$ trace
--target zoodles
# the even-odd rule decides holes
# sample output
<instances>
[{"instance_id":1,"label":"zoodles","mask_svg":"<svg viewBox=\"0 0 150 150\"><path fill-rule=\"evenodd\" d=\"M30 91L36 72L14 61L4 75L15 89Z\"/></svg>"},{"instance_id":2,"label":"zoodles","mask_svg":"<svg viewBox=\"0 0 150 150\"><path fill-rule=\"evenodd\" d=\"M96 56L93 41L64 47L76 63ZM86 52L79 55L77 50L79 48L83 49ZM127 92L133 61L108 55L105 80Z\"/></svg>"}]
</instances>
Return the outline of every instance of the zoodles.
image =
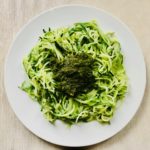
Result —
<instances>
[{"instance_id":1,"label":"zoodles","mask_svg":"<svg viewBox=\"0 0 150 150\"><path fill-rule=\"evenodd\" d=\"M105 33L100 29L95 21L88 22L84 22L74 23L72 26L59 28L53 30L49 29L48 31L43 30L43 35L39 39L37 43L28 55L23 58L23 65L28 78L28 79L21 84L21 89L27 93L32 99L37 101L41 106L41 110L48 121L54 123L57 119L69 124L73 124L79 122L87 122L95 120L101 123L110 123L116 109L117 102L125 97L127 90L127 77L123 62L123 56L120 44L113 32Z\"/></svg>"}]
</instances>

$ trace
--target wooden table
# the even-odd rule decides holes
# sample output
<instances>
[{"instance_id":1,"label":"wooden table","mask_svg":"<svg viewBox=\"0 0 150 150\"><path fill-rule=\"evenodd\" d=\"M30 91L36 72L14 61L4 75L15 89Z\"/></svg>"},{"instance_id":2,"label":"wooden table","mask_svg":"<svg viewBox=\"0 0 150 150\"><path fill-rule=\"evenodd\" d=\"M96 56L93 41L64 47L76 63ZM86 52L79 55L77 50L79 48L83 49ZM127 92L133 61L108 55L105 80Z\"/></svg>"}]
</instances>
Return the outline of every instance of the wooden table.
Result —
<instances>
[{"instance_id":1,"label":"wooden table","mask_svg":"<svg viewBox=\"0 0 150 150\"><path fill-rule=\"evenodd\" d=\"M150 0L86 0L0 0L0 70L0 110L0 150L50 150L69 149L64 147L60 147L46 142L37 137L27 130L17 118L11 108L7 100L3 84L3 71L4 59L12 41L16 34L25 23L34 16L43 11L50 8L64 4L85 4L98 7L104 9L109 12L113 14L119 18L128 25L130 29L134 32L141 46L145 59L147 66L147 77L150 77L150 12ZM150 149L150 93L149 89L150 87L148 79L147 85L143 101L141 106L137 113L131 122L119 133L110 139L106 141L90 147L86 147L83 149L94 150L146 150ZM136 57L132 59L136 59Z\"/></svg>"}]
</instances>

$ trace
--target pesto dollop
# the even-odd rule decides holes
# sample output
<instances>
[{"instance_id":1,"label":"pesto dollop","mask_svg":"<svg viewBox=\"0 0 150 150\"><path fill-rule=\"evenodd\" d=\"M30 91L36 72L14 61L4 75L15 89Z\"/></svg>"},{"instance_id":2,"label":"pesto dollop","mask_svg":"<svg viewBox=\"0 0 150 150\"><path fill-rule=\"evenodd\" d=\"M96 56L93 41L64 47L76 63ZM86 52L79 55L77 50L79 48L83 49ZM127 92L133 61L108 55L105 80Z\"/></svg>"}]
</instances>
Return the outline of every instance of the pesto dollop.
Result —
<instances>
[{"instance_id":1,"label":"pesto dollop","mask_svg":"<svg viewBox=\"0 0 150 150\"><path fill-rule=\"evenodd\" d=\"M62 92L65 92L67 95L75 97L76 96L82 93L86 93L92 89L94 88L95 76L94 78L93 71L93 67L94 59L85 53L81 53L79 54L73 54L66 57L63 61L58 63L57 65L57 69L55 69L55 79L57 84L56 89L57 89Z\"/></svg>"}]
</instances>

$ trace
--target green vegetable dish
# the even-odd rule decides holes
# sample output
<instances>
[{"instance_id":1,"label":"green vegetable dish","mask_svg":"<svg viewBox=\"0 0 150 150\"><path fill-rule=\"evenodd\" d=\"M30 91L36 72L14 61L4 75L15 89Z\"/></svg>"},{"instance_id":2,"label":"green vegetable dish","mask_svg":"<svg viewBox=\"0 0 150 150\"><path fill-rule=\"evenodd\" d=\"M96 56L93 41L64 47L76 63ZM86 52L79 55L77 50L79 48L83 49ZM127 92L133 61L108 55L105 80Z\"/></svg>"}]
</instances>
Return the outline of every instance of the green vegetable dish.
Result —
<instances>
[{"instance_id":1,"label":"green vegetable dish","mask_svg":"<svg viewBox=\"0 0 150 150\"><path fill-rule=\"evenodd\" d=\"M124 98L127 91L127 78L125 69L123 63L123 56L120 44L112 32L105 33L100 29L95 21L91 21L89 22L80 22L68 27L64 27L52 30L49 27L48 31L43 30L43 34L37 43L32 49L30 53L23 59L23 63L28 79L21 84L21 89L27 93L32 99L37 101L41 106L41 110L47 120L53 123L57 120L61 120L68 124L73 124L79 122L88 122L96 120L101 123L105 123L109 124L114 114L118 102Z\"/></svg>"}]
</instances>

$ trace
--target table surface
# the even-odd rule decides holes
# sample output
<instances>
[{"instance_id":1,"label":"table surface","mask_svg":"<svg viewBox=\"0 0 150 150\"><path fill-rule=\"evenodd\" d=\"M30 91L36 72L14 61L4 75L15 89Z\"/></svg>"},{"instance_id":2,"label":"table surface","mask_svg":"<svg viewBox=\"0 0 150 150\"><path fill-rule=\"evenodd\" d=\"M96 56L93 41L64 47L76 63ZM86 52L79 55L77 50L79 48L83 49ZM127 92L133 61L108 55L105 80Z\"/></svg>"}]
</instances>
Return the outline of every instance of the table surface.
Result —
<instances>
[{"instance_id":1,"label":"table surface","mask_svg":"<svg viewBox=\"0 0 150 150\"><path fill-rule=\"evenodd\" d=\"M24 127L21 123L17 118L11 108L7 100L3 84L3 71L4 59L12 41L16 34L25 23L34 16L43 11L50 8L64 4L84 4L98 7L99 8L104 9L109 12L121 19L125 23L126 23L133 32L137 38L141 46L144 55L147 68L147 80L150 75L150 23L150 0L90 0L0 0L0 70L1 68L0 75L0 149L3 150L49 150L74 149L72 148L60 147L44 141L34 135ZM127 150L140 150L144 149L146 150L150 149L150 99L150 92L148 91L150 87L148 79L147 81L147 85L143 101L140 108L135 116L129 124L119 133L110 139L96 145L82 148L88 150Z\"/></svg>"}]
</instances>

